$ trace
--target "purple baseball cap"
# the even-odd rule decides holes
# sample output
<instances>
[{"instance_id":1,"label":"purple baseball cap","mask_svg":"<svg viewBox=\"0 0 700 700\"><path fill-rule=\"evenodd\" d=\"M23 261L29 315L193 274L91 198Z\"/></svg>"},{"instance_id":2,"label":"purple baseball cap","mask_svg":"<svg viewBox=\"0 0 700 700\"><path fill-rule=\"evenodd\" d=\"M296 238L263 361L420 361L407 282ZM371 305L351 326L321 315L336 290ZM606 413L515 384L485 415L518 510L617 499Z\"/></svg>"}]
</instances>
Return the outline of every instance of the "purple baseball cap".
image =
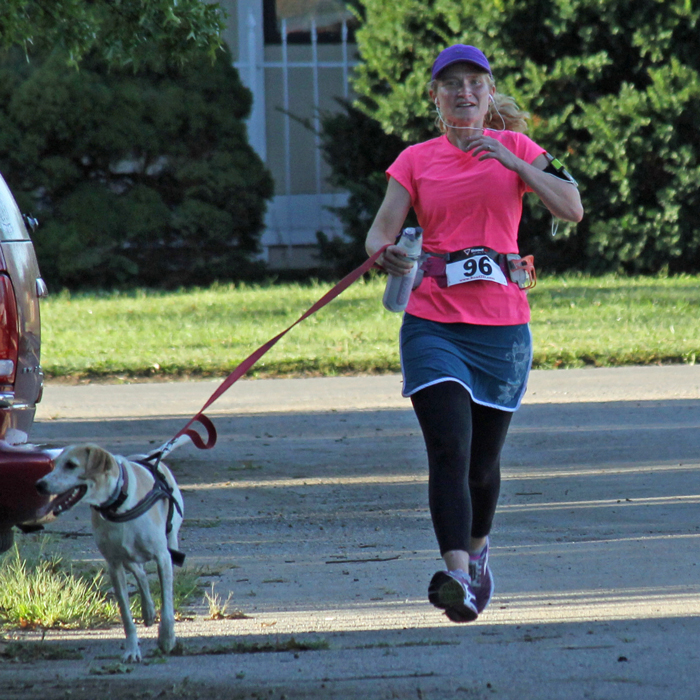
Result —
<instances>
[{"instance_id":1,"label":"purple baseball cap","mask_svg":"<svg viewBox=\"0 0 700 700\"><path fill-rule=\"evenodd\" d=\"M488 61L484 53L477 48L469 45L459 44L455 44L441 51L434 63L432 69L432 79L435 80L438 74L447 67L455 63L462 62L468 62L474 64L485 71L492 75L491 69Z\"/></svg>"}]
</instances>

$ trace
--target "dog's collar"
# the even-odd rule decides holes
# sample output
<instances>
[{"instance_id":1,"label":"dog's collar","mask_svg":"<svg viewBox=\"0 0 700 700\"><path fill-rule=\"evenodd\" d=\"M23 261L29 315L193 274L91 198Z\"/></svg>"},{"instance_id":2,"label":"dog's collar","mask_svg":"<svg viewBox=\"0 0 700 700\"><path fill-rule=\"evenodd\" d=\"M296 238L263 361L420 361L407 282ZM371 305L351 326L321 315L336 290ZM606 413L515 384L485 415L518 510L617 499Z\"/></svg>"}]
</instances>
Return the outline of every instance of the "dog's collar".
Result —
<instances>
[{"instance_id":1,"label":"dog's collar","mask_svg":"<svg viewBox=\"0 0 700 700\"><path fill-rule=\"evenodd\" d=\"M94 510L114 512L125 502L128 496L128 473L124 466L123 462L119 459L119 477L114 491L108 500L98 506L93 506Z\"/></svg>"}]
</instances>

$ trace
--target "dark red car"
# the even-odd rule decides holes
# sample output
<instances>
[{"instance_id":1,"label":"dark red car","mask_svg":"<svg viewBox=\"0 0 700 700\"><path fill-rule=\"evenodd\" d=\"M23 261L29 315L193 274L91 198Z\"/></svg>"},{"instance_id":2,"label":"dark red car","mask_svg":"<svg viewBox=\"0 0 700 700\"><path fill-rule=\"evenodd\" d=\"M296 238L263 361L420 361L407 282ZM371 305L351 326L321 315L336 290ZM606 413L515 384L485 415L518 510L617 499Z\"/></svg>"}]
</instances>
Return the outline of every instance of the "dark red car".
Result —
<instances>
[{"instance_id":1,"label":"dark red car","mask_svg":"<svg viewBox=\"0 0 700 700\"><path fill-rule=\"evenodd\" d=\"M28 530L49 514L54 507L49 498L41 495L36 491L35 482L52 468L50 452L25 445L43 389L43 374L40 364L41 331L40 326L39 299L47 295L46 286L41 278L34 248L22 215L4 179L0 175L0 553L9 548L13 540L13 526L18 525Z\"/></svg>"}]
</instances>

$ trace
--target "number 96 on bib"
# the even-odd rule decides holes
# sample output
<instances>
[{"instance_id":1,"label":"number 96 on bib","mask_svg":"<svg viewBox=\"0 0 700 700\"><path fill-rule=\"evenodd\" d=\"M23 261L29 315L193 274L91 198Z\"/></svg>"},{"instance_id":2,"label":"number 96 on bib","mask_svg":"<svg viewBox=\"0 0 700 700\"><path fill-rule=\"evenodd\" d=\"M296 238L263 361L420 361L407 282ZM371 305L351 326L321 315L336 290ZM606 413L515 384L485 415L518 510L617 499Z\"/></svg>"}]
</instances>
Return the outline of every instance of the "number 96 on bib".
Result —
<instances>
[{"instance_id":1,"label":"number 96 on bib","mask_svg":"<svg viewBox=\"0 0 700 700\"><path fill-rule=\"evenodd\" d=\"M498 264L487 255L476 253L465 258L446 264L447 287L468 282L479 281L485 281L494 282L502 285L507 286L508 282L502 270Z\"/></svg>"}]
</instances>

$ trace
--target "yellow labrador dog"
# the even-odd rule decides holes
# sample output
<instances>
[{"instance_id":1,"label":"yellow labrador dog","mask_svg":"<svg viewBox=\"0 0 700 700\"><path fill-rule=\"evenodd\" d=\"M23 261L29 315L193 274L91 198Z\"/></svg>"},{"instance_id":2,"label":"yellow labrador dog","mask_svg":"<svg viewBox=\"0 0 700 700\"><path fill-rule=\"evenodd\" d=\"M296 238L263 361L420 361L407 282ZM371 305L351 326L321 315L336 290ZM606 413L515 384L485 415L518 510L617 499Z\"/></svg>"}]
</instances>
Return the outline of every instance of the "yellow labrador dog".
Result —
<instances>
[{"instance_id":1,"label":"yellow labrador dog","mask_svg":"<svg viewBox=\"0 0 700 700\"><path fill-rule=\"evenodd\" d=\"M181 493L170 470L161 463L155 476L153 469L121 456L115 456L95 444L67 447L56 459L54 470L37 482L37 489L44 494L64 494L74 491L67 508L81 500L92 506L92 526L97 545L106 561L123 622L126 640L123 662L141 662L141 654L135 625L130 610L126 579L126 570L134 574L141 597L144 625L154 624L156 614L144 567L145 562L156 561L162 594L162 605L158 639L158 645L163 652L170 652L175 644L173 595L173 562L181 564L185 557L178 552L178 534L184 511Z\"/></svg>"}]
</instances>

